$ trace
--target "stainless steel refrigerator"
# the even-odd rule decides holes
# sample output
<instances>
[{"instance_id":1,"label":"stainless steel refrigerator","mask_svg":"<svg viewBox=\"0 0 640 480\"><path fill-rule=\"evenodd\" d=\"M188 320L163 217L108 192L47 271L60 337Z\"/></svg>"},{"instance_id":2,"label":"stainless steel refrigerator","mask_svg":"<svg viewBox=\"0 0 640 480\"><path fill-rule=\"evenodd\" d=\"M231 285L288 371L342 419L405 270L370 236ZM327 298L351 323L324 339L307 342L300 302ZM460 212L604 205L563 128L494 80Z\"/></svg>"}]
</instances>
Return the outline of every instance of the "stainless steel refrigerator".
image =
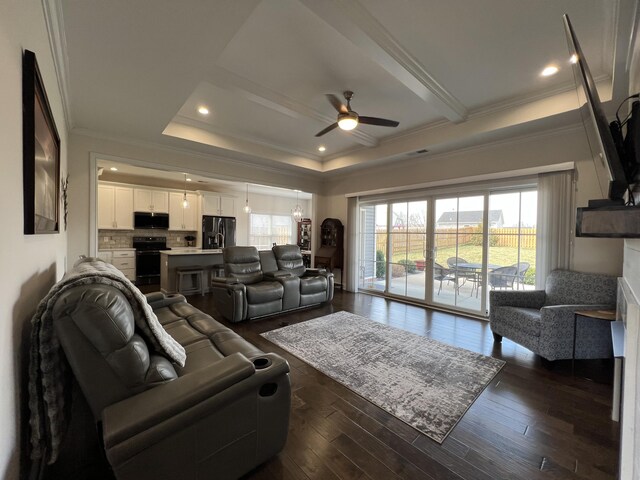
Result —
<instances>
[{"instance_id":1,"label":"stainless steel refrigerator","mask_svg":"<svg viewBox=\"0 0 640 480\"><path fill-rule=\"evenodd\" d=\"M202 227L203 249L217 249L236 245L236 221L235 217L214 216L203 216Z\"/></svg>"}]
</instances>

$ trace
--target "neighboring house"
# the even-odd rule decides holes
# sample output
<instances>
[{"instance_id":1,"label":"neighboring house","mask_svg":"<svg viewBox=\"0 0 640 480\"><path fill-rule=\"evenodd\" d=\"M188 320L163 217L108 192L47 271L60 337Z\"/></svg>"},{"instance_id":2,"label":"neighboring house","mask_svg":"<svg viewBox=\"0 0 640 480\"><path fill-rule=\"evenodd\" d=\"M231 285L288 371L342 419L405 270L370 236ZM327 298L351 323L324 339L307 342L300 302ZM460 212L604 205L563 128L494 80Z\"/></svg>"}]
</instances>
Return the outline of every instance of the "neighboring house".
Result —
<instances>
[{"instance_id":1,"label":"neighboring house","mask_svg":"<svg viewBox=\"0 0 640 480\"><path fill-rule=\"evenodd\" d=\"M449 228L464 227L470 227L477 226L482 224L484 211L478 211L444 212L439 218L436 223L436 227L445 229ZM489 226L492 228L501 228L504 224L503 210L489 210Z\"/></svg>"}]
</instances>

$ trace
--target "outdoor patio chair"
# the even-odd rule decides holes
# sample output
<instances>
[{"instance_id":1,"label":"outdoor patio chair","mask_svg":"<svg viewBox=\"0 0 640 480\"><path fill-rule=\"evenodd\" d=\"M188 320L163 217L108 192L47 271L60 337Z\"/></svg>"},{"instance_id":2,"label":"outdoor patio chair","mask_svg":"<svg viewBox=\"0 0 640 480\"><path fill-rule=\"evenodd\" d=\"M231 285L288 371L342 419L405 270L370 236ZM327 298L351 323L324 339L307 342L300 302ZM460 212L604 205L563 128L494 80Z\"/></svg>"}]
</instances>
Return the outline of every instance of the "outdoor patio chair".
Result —
<instances>
[{"instance_id":1,"label":"outdoor patio chair","mask_svg":"<svg viewBox=\"0 0 640 480\"><path fill-rule=\"evenodd\" d=\"M520 285L524 286L524 283L525 275L531 265L527 262L520 262L511 266L517 268L517 273L516 282Z\"/></svg>"},{"instance_id":2,"label":"outdoor patio chair","mask_svg":"<svg viewBox=\"0 0 640 480\"><path fill-rule=\"evenodd\" d=\"M439 295L441 291L443 281L446 280L450 281L455 279L452 275L450 270L444 267L436 262L434 265L434 280L440 282L439 289L437 293Z\"/></svg>"},{"instance_id":3,"label":"outdoor patio chair","mask_svg":"<svg viewBox=\"0 0 640 480\"><path fill-rule=\"evenodd\" d=\"M488 273L488 283L491 289L513 289L513 285L518 276L518 270L516 266L506 266L497 268Z\"/></svg>"}]
</instances>

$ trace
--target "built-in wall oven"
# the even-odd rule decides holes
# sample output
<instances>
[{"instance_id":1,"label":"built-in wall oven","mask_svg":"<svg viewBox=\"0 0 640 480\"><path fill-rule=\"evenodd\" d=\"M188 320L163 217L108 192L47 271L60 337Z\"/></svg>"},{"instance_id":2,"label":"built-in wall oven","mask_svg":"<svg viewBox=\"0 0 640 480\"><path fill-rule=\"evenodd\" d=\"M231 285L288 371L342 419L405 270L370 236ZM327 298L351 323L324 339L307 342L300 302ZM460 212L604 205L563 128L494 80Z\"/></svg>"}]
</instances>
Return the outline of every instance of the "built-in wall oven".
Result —
<instances>
[{"instance_id":1,"label":"built-in wall oven","mask_svg":"<svg viewBox=\"0 0 640 480\"><path fill-rule=\"evenodd\" d=\"M136 285L160 284L160 250L169 250L166 246L166 237L133 237L133 246L136 250Z\"/></svg>"}]
</instances>

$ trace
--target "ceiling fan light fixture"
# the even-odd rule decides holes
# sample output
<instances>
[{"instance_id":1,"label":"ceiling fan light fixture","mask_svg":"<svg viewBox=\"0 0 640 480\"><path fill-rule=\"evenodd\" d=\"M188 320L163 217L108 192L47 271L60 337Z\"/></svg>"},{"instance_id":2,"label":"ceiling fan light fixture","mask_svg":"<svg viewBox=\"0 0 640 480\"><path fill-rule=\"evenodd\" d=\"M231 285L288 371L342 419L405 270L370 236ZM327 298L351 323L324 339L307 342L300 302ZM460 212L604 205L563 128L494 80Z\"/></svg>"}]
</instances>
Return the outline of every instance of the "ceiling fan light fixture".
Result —
<instances>
[{"instance_id":1,"label":"ceiling fan light fixture","mask_svg":"<svg viewBox=\"0 0 640 480\"><path fill-rule=\"evenodd\" d=\"M345 113L340 113L338 116L338 121L337 121L339 128L346 131L353 130L358 124L358 115L353 111Z\"/></svg>"}]
</instances>

